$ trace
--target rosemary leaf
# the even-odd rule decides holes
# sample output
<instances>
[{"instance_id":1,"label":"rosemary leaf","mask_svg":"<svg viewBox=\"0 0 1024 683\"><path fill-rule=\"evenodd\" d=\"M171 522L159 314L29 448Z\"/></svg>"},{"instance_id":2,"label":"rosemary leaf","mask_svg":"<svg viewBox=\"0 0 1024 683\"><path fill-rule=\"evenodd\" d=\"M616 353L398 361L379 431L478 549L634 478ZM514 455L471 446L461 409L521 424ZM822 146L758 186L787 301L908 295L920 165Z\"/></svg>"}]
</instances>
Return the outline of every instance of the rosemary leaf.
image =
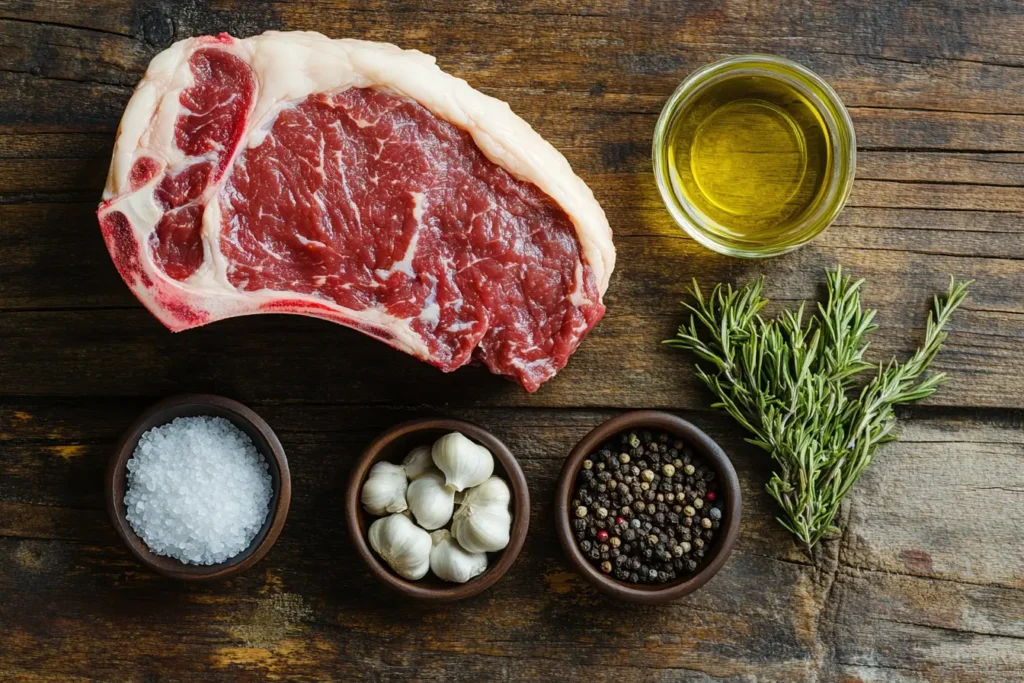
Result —
<instances>
[{"instance_id":1,"label":"rosemary leaf","mask_svg":"<svg viewBox=\"0 0 1024 683\"><path fill-rule=\"evenodd\" d=\"M835 518L842 500L873 458L880 444L894 440L895 406L929 397L946 378L942 373L924 375L948 334L944 330L954 310L965 300L970 283L952 280L944 297L936 297L926 325L924 344L903 364L894 359L876 366L864 360L868 335L875 330L875 311L862 309L860 292L864 281L851 279L839 268L827 273L827 298L809 318L804 305L767 321L759 314L768 301L762 297L763 279L737 289L717 284L706 297L695 280L690 290L694 303L683 303L692 316L665 345L694 352L698 359L696 375L718 399L712 407L724 409L752 436L746 441L770 453L777 467L766 488L783 511L778 521L810 551L823 537L836 531ZM857 387L857 376L874 368L875 375Z\"/></svg>"}]
</instances>

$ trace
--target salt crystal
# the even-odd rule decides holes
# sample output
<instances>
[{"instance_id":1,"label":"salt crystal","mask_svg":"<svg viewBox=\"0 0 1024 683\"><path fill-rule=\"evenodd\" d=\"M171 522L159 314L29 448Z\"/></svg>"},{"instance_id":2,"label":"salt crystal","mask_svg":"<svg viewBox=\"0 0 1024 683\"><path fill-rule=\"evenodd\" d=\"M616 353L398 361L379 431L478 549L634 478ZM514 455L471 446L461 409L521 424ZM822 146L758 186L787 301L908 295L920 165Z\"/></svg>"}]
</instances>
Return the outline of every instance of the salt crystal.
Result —
<instances>
[{"instance_id":1,"label":"salt crystal","mask_svg":"<svg viewBox=\"0 0 1024 683\"><path fill-rule=\"evenodd\" d=\"M245 550L259 531L268 515L272 491L272 479L268 471L269 465L246 434L225 418L200 416L179 418L143 433L129 462L125 500L128 522L153 553L174 558L189 564L208 565L223 562Z\"/></svg>"}]
</instances>

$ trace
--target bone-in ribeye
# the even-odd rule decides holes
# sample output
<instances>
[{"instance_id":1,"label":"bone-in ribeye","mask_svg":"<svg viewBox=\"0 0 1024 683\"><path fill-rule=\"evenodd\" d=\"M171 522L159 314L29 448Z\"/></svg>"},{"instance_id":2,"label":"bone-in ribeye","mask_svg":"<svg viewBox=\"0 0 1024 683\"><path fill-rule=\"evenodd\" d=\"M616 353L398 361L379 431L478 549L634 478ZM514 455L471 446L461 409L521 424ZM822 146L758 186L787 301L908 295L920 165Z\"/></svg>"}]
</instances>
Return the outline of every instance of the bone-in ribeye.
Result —
<instances>
[{"instance_id":1,"label":"bone-in ribeye","mask_svg":"<svg viewBox=\"0 0 1024 683\"><path fill-rule=\"evenodd\" d=\"M437 68L430 56L380 43L328 39L318 33L269 33L242 40L223 35L182 40L154 58L124 113L98 218L115 266L139 299L171 330L179 331L228 317L257 313L297 313L350 326L449 372L475 359L532 391L559 371L604 311L602 300L616 258L609 227L601 207L564 158L500 101L482 94Z\"/></svg>"}]
</instances>

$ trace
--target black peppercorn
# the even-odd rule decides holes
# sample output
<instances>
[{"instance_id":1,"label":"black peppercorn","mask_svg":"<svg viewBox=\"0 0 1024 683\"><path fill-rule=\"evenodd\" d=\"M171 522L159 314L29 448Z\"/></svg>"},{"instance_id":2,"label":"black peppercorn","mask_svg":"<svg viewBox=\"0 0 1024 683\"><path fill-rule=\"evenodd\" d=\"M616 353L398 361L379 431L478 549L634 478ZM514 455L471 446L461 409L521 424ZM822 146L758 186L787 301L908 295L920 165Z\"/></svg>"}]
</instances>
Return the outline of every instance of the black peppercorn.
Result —
<instances>
[{"instance_id":1,"label":"black peppercorn","mask_svg":"<svg viewBox=\"0 0 1024 683\"><path fill-rule=\"evenodd\" d=\"M646 584L664 583L693 571L707 550L723 513L708 500L708 482L714 475L713 471L679 439L661 431L642 430L619 434L590 456L577 478L577 489L572 500L572 528L577 537L580 551L603 572L623 581ZM602 542L594 541L600 531Z\"/></svg>"}]
</instances>

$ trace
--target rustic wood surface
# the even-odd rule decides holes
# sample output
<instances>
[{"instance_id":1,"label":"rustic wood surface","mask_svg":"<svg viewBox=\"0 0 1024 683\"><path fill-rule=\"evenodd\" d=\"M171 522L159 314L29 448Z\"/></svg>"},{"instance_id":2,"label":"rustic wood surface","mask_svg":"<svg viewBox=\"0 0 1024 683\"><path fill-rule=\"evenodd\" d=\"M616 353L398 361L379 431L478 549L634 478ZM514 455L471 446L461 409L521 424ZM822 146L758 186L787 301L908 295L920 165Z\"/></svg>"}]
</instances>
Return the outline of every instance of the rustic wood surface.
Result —
<instances>
[{"instance_id":1,"label":"rustic wood surface","mask_svg":"<svg viewBox=\"0 0 1024 683\"><path fill-rule=\"evenodd\" d=\"M881 2L866 0L646 2L642 0L379 0L344 2L0 0L0 679L139 680L375 679L999 681L1024 680L1024 8L1018 0ZM608 313L560 376L532 395L477 368L442 374L342 327L295 317L259 316L171 336L139 306L111 266L93 216L121 111L149 59L177 38L226 31L244 37L274 27L393 42L434 54L444 69L503 99L567 156L607 209L620 258L607 298ZM880 309L875 356L906 355L919 341L928 301L952 275L977 280L936 365L953 379L926 404L902 411L902 440L883 449L842 510L843 535L807 558L777 524L764 487L771 467L726 418L705 409L710 399L689 374L690 358L657 345L678 325L685 281L739 281L764 273L771 297L785 302L820 295L823 269L838 263L868 280L867 302ZM822 73L848 103L859 138L857 180L849 205L824 237L793 254L765 263L714 256L683 236L661 206L650 169L649 144L659 108L685 74L717 57L755 51L786 55ZM567 569L550 524L553 483L568 449L592 426L624 408L669 408L704 426L732 455L744 486L744 524L738 546L722 573L700 592L663 608L629 607L604 601ZM117 435L146 404L182 390L221 393L250 404L277 430L292 460L294 499L285 533L267 558L244 576L219 585L182 585L145 572L118 543L103 510L101 474ZM375 434L402 418L443 414L479 422L504 438L523 463L535 502L526 549L505 580L472 601L441 608L401 604L372 582L345 540L340 494L351 462Z\"/></svg>"}]
</instances>

